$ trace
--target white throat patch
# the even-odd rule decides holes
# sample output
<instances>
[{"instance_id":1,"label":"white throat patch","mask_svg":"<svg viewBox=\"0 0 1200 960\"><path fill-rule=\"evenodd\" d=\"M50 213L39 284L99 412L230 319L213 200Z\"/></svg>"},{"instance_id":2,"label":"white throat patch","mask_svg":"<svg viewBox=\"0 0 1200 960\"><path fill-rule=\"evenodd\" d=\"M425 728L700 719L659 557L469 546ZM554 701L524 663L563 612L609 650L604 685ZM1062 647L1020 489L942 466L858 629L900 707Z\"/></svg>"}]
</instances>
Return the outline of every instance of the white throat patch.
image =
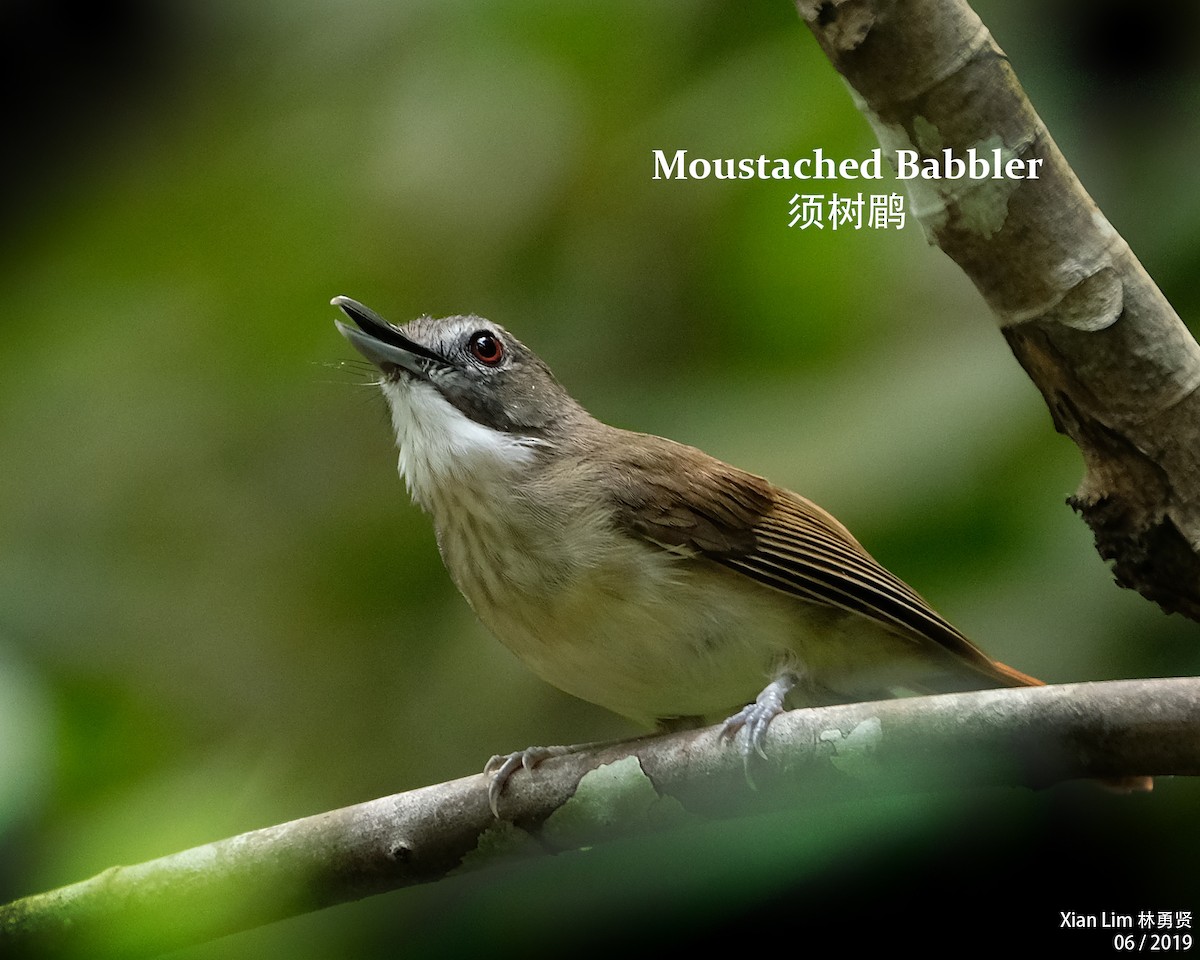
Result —
<instances>
[{"instance_id":1,"label":"white throat patch","mask_svg":"<svg viewBox=\"0 0 1200 960\"><path fill-rule=\"evenodd\" d=\"M513 470L531 460L536 440L504 434L471 420L449 402L431 384L407 378L399 381L386 381L381 385L390 407L399 450L398 468L414 500L427 510L431 510L438 493L449 493L448 487L479 491L493 483L507 480Z\"/></svg>"}]
</instances>

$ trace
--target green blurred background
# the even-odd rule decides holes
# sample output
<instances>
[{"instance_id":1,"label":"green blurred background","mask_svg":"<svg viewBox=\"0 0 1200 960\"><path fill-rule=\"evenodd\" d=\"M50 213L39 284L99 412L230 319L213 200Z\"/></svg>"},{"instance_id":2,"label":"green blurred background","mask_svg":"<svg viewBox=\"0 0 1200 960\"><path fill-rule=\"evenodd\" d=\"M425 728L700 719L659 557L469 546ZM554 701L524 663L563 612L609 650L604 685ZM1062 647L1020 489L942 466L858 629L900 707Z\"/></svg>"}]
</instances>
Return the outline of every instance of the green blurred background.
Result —
<instances>
[{"instance_id":1,"label":"green blurred background","mask_svg":"<svg viewBox=\"0 0 1200 960\"><path fill-rule=\"evenodd\" d=\"M383 401L334 327L330 296L347 293L394 319L475 311L506 325L541 353L572 392L601 419L692 443L817 499L994 656L1050 681L1187 674L1200 671L1199 628L1115 587L1084 526L1064 504L1082 471L970 285L912 222L902 231L789 231L790 183L651 181L654 147L710 156L865 156L875 142L789 2L543 0L276 2L110 0L83 10L55 2L4 4L0 24L21 54L9 57L1 273L8 313L0 337L0 888L4 900L245 830L476 771L494 751L633 734L627 723L541 684L478 625L442 570L429 523L403 493ZM1052 936L1060 910L1197 909L1193 783L1163 781L1153 796L1123 800L1076 788L871 803L728 825L373 898L182 952L187 958L427 955L559 948L567 935L671 943L754 920L834 923L850 898L860 920L908 918L927 946L937 943L944 906L895 893L949 895L1015 861L1059 883L1051 892L1030 877L988 895L1006 933ZM1175 27L1131 32L1118 3L976 3L1085 184L1185 318L1198 306L1200 62L1186 40L1198 24L1192 4L1168 4Z\"/></svg>"}]
</instances>

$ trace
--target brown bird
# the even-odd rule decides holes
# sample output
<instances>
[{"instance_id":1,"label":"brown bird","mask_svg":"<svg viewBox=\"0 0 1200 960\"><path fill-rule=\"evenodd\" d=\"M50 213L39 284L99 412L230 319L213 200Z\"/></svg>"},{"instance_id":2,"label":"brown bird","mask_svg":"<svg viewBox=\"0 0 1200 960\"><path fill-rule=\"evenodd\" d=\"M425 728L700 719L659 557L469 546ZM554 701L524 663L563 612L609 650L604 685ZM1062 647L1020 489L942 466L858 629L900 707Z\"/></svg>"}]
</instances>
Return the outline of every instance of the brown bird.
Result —
<instances>
[{"instance_id":1,"label":"brown bird","mask_svg":"<svg viewBox=\"0 0 1200 960\"><path fill-rule=\"evenodd\" d=\"M573 400L538 357L503 328L478 317L420 318L398 329L353 299L332 300L357 325L336 324L353 346L379 368L400 448L399 469L414 500L431 515L445 567L482 622L541 678L567 692L646 725L679 726L681 721L723 717L727 737L743 732L742 750L761 752L767 728L788 697L808 704L855 701L898 695L1040 685L1039 681L990 658L866 551L839 521L811 501L686 445L602 424ZM530 748L489 763L493 810L506 780L518 769L570 748Z\"/></svg>"}]
</instances>

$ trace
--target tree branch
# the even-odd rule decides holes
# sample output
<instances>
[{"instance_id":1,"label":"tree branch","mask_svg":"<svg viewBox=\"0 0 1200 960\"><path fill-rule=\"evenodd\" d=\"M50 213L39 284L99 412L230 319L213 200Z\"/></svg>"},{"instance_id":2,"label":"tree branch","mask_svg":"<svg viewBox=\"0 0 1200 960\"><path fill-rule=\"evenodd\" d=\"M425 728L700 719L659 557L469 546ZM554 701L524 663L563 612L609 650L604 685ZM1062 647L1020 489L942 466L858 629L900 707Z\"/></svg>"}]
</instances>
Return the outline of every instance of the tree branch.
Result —
<instances>
[{"instance_id":1,"label":"tree branch","mask_svg":"<svg viewBox=\"0 0 1200 960\"><path fill-rule=\"evenodd\" d=\"M532 774L519 773L508 785L497 822L489 811L484 777L477 775L269 827L137 865L113 867L90 879L0 907L0 954L27 956L140 956L197 942L307 911L535 853L552 853L705 818L728 818L763 809L876 794L1012 784L1043 786L1065 778L1200 774L1200 679L1182 678L999 690L798 710L779 716L769 729L766 760L753 759L751 790L739 750L719 739L719 727L645 739L547 761Z\"/></svg>"},{"instance_id":2,"label":"tree branch","mask_svg":"<svg viewBox=\"0 0 1200 960\"><path fill-rule=\"evenodd\" d=\"M797 0L797 9L834 65L849 83L885 150L916 149L922 157L942 158L944 148L961 158L973 147L987 155L1042 161L1038 179L907 180L913 208L929 238L961 266L989 303L1014 354L1044 396L1057 429L1075 441L1084 457L1085 476L1070 502L1092 528L1100 556L1113 562L1117 583L1137 590L1166 610L1200 618L1200 348L1132 252L1080 184L1028 100L1003 52L965 0Z\"/></svg>"}]
</instances>

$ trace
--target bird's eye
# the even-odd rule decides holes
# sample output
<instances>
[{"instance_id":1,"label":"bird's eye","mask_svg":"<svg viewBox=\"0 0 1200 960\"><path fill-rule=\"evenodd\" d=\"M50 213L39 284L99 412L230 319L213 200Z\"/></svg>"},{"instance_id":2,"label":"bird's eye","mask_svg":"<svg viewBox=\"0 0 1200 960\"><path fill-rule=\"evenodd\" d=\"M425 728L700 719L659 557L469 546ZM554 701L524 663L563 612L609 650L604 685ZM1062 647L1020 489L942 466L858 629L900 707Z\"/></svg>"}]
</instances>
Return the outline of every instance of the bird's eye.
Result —
<instances>
[{"instance_id":1,"label":"bird's eye","mask_svg":"<svg viewBox=\"0 0 1200 960\"><path fill-rule=\"evenodd\" d=\"M477 360L487 366L496 366L504 359L504 348L500 339L491 332L485 330L473 333L470 337L468 343L469 352Z\"/></svg>"}]
</instances>

